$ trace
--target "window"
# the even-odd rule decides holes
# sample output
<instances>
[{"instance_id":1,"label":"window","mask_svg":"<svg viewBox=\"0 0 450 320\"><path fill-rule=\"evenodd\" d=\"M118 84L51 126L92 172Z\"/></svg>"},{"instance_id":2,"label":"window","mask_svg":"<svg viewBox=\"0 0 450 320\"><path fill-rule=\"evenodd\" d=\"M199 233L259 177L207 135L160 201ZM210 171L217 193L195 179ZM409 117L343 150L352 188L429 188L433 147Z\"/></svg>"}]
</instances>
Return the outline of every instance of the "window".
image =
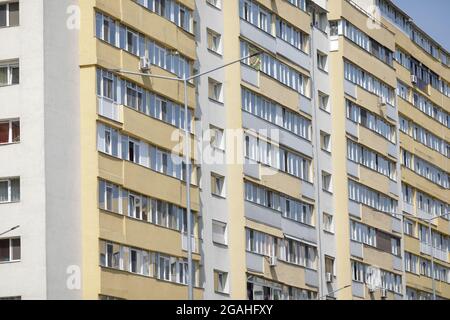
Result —
<instances>
[{"instance_id":1,"label":"window","mask_svg":"<svg viewBox=\"0 0 450 320\"><path fill-rule=\"evenodd\" d=\"M330 32L330 36L338 36L339 34L339 26L340 22L339 20L329 21Z\"/></svg>"},{"instance_id":2,"label":"window","mask_svg":"<svg viewBox=\"0 0 450 320\"><path fill-rule=\"evenodd\" d=\"M405 271L418 274L418 269L419 257L411 253L405 251L404 257L405 263Z\"/></svg>"},{"instance_id":3,"label":"window","mask_svg":"<svg viewBox=\"0 0 450 320\"><path fill-rule=\"evenodd\" d=\"M223 245L227 245L227 224L213 219L212 224L212 238L213 242L219 244Z\"/></svg>"},{"instance_id":4,"label":"window","mask_svg":"<svg viewBox=\"0 0 450 320\"><path fill-rule=\"evenodd\" d=\"M205 1L215 7L220 9L221 7L221 0L207 0Z\"/></svg>"},{"instance_id":5,"label":"window","mask_svg":"<svg viewBox=\"0 0 450 320\"><path fill-rule=\"evenodd\" d=\"M18 61L14 61L12 62L0 62L0 87L5 86L19 84L19 65Z\"/></svg>"},{"instance_id":6,"label":"window","mask_svg":"<svg viewBox=\"0 0 450 320\"><path fill-rule=\"evenodd\" d=\"M377 78L363 70L357 66L345 60L344 65L344 75L345 79L357 85L371 93L381 98L384 98L391 106L395 106L395 90Z\"/></svg>"},{"instance_id":7,"label":"window","mask_svg":"<svg viewBox=\"0 0 450 320\"><path fill-rule=\"evenodd\" d=\"M411 221L407 219L405 219L404 222L404 233L409 236L414 237L414 222Z\"/></svg>"},{"instance_id":8,"label":"window","mask_svg":"<svg viewBox=\"0 0 450 320\"><path fill-rule=\"evenodd\" d=\"M325 256L325 272L331 274L333 276L335 275L334 260L334 258L327 256Z\"/></svg>"},{"instance_id":9,"label":"window","mask_svg":"<svg viewBox=\"0 0 450 320\"><path fill-rule=\"evenodd\" d=\"M8 120L6 121L0 120L0 144L7 144L20 142L20 122L17 120Z\"/></svg>"},{"instance_id":10,"label":"window","mask_svg":"<svg viewBox=\"0 0 450 320\"><path fill-rule=\"evenodd\" d=\"M328 24L327 17L327 13L323 12L314 11L312 15L313 25L320 30L324 32L326 32L326 29Z\"/></svg>"},{"instance_id":11,"label":"window","mask_svg":"<svg viewBox=\"0 0 450 320\"><path fill-rule=\"evenodd\" d=\"M383 156L369 149L362 145L356 143L349 139L347 141L348 159L361 165L376 171L381 174L390 178L391 180L396 181L396 164Z\"/></svg>"},{"instance_id":12,"label":"window","mask_svg":"<svg viewBox=\"0 0 450 320\"><path fill-rule=\"evenodd\" d=\"M320 133L320 141L321 149L324 151L331 152L331 135L322 131Z\"/></svg>"},{"instance_id":13,"label":"window","mask_svg":"<svg viewBox=\"0 0 450 320\"><path fill-rule=\"evenodd\" d=\"M15 178L1 179L0 177L0 204L3 203L18 202L20 199L20 182L19 178Z\"/></svg>"},{"instance_id":14,"label":"window","mask_svg":"<svg viewBox=\"0 0 450 320\"><path fill-rule=\"evenodd\" d=\"M129 192L128 201L128 216L137 219L141 219L142 208L141 203L141 197L137 195L130 193Z\"/></svg>"},{"instance_id":15,"label":"window","mask_svg":"<svg viewBox=\"0 0 450 320\"><path fill-rule=\"evenodd\" d=\"M173 0L133 0L142 6L153 12L174 23L181 28L189 32L192 32L192 23L193 15L192 11L183 5L179 1ZM214 1L214 0L211 1L207 0L208 3L213 3L219 1L219 0Z\"/></svg>"},{"instance_id":16,"label":"window","mask_svg":"<svg viewBox=\"0 0 450 320\"><path fill-rule=\"evenodd\" d=\"M122 137L122 141L123 147L126 147L121 151L125 152L125 156L124 159L138 164L140 163L140 142L134 139L127 137Z\"/></svg>"},{"instance_id":17,"label":"window","mask_svg":"<svg viewBox=\"0 0 450 320\"><path fill-rule=\"evenodd\" d=\"M225 191L224 187L225 177L217 175L213 173L211 173L211 192L212 194L217 196L224 197L225 195Z\"/></svg>"},{"instance_id":18,"label":"window","mask_svg":"<svg viewBox=\"0 0 450 320\"><path fill-rule=\"evenodd\" d=\"M319 108L325 111L330 112L329 100L329 96L321 92L318 92Z\"/></svg>"},{"instance_id":19,"label":"window","mask_svg":"<svg viewBox=\"0 0 450 320\"><path fill-rule=\"evenodd\" d=\"M242 88L242 109L251 114L283 128L307 140L311 141L311 122L310 120L291 110L280 105L275 102L245 88Z\"/></svg>"},{"instance_id":20,"label":"window","mask_svg":"<svg viewBox=\"0 0 450 320\"><path fill-rule=\"evenodd\" d=\"M350 239L356 242L362 243L371 246L376 247L377 245L376 229L367 225L351 220L350 223Z\"/></svg>"},{"instance_id":21,"label":"window","mask_svg":"<svg viewBox=\"0 0 450 320\"><path fill-rule=\"evenodd\" d=\"M266 188L247 181L245 183L245 200L281 212L282 216L304 224L312 225L313 206L299 200L291 198L286 195Z\"/></svg>"},{"instance_id":22,"label":"window","mask_svg":"<svg viewBox=\"0 0 450 320\"><path fill-rule=\"evenodd\" d=\"M208 81L209 94L209 98L215 101L222 102L223 102L222 89L222 83L219 82L213 79L209 78Z\"/></svg>"},{"instance_id":23,"label":"window","mask_svg":"<svg viewBox=\"0 0 450 320\"><path fill-rule=\"evenodd\" d=\"M332 192L332 175L324 171L322 171L322 190L329 192Z\"/></svg>"},{"instance_id":24,"label":"window","mask_svg":"<svg viewBox=\"0 0 450 320\"><path fill-rule=\"evenodd\" d=\"M394 53L373 39L368 36L362 31L348 21L344 20L342 21L344 36L351 41L383 62L392 66Z\"/></svg>"},{"instance_id":25,"label":"window","mask_svg":"<svg viewBox=\"0 0 450 320\"><path fill-rule=\"evenodd\" d=\"M208 49L211 50L216 53L221 53L221 35L216 32L209 29L207 29L207 37Z\"/></svg>"},{"instance_id":26,"label":"window","mask_svg":"<svg viewBox=\"0 0 450 320\"><path fill-rule=\"evenodd\" d=\"M276 256L276 239L272 236L268 234L264 233L251 229L246 229L246 249L247 251L267 256L272 257Z\"/></svg>"},{"instance_id":27,"label":"window","mask_svg":"<svg viewBox=\"0 0 450 320\"><path fill-rule=\"evenodd\" d=\"M18 26L19 24L19 2L10 2L8 3L0 4L0 28L3 27L9 27Z\"/></svg>"},{"instance_id":28,"label":"window","mask_svg":"<svg viewBox=\"0 0 450 320\"><path fill-rule=\"evenodd\" d=\"M306 267L312 269L316 269L317 257L317 248L304 243L287 237L279 240L279 258L284 261Z\"/></svg>"},{"instance_id":29,"label":"window","mask_svg":"<svg viewBox=\"0 0 450 320\"><path fill-rule=\"evenodd\" d=\"M120 203L121 199L120 198L120 194L119 187L111 183L107 182L103 180L99 180L99 208L105 210L113 212L120 213L121 212Z\"/></svg>"},{"instance_id":30,"label":"window","mask_svg":"<svg viewBox=\"0 0 450 320\"><path fill-rule=\"evenodd\" d=\"M212 147L222 150L225 150L225 145L224 130L210 125L210 143Z\"/></svg>"},{"instance_id":31,"label":"window","mask_svg":"<svg viewBox=\"0 0 450 320\"><path fill-rule=\"evenodd\" d=\"M324 71L328 71L328 59L327 55L319 51L317 51L317 65L319 69Z\"/></svg>"},{"instance_id":32,"label":"window","mask_svg":"<svg viewBox=\"0 0 450 320\"><path fill-rule=\"evenodd\" d=\"M306 0L287 0L289 3L295 6L304 11L306 11Z\"/></svg>"},{"instance_id":33,"label":"window","mask_svg":"<svg viewBox=\"0 0 450 320\"><path fill-rule=\"evenodd\" d=\"M21 258L21 239L19 238L8 238L6 239L0 239L0 263L3 262L10 262L19 261Z\"/></svg>"},{"instance_id":34,"label":"window","mask_svg":"<svg viewBox=\"0 0 450 320\"><path fill-rule=\"evenodd\" d=\"M258 137L253 136L249 134L244 134L245 157L272 167L278 170L282 171L306 181L311 182L312 177L310 172L311 168L311 160L282 146L273 145L272 143Z\"/></svg>"},{"instance_id":35,"label":"window","mask_svg":"<svg viewBox=\"0 0 450 320\"><path fill-rule=\"evenodd\" d=\"M389 197L354 181L350 179L348 184L349 188L349 196L350 200L360 203L379 211L382 212L394 214L397 212L398 203L396 200Z\"/></svg>"},{"instance_id":36,"label":"window","mask_svg":"<svg viewBox=\"0 0 450 320\"><path fill-rule=\"evenodd\" d=\"M352 121L359 124L368 129L378 134L393 143L396 143L396 136L395 134L396 128L387 122L377 115L371 112L366 109L359 106L348 100L346 100L347 112L347 118Z\"/></svg>"},{"instance_id":37,"label":"window","mask_svg":"<svg viewBox=\"0 0 450 320\"><path fill-rule=\"evenodd\" d=\"M333 233L334 233L334 225L333 216L329 214L325 213L323 213L323 229L328 232Z\"/></svg>"},{"instance_id":38,"label":"window","mask_svg":"<svg viewBox=\"0 0 450 320\"><path fill-rule=\"evenodd\" d=\"M257 59L247 59L242 62L262 72L268 76L274 79L305 96L310 98L310 92L307 92L309 88L309 78L295 69L283 63L271 55L263 52L263 53L259 55ZM241 57L248 57L251 53L260 51L259 49L245 41L241 40Z\"/></svg>"},{"instance_id":39,"label":"window","mask_svg":"<svg viewBox=\"0 0 450 320\"><path fill-rule=\"evenodd\" d=\"M289 23L285 21L278 17L277 16L276 25L276 36L290 44L296 48L308 54L309 47L308 49L309 37L307 34L303 32L299 29L293 26Z\"/></svg>"},{"instance_id":40,"label":"window","mask_svg":"<svg viewBox=\"0 0 450 320\"><path fill-rule=\"evenodd\" d=\"M228 291L228 281L227 283L228 278L228 274L229 273L225 272L214 270L214 288L215 292L220 293L227 293Z\"/></svg>"},{"instance_id":41,"label":"window","mask_svg":"<svg viewBox=\"0 0 450 320\"><path fill-rule=\"evenodd\" d=\"M254 25L258 28L268 33L271 33L272 16L270 12L258 4L258 3L251 0L241 0L240 3L240 17L250 23Z\"/></svg>"}]
</instances>

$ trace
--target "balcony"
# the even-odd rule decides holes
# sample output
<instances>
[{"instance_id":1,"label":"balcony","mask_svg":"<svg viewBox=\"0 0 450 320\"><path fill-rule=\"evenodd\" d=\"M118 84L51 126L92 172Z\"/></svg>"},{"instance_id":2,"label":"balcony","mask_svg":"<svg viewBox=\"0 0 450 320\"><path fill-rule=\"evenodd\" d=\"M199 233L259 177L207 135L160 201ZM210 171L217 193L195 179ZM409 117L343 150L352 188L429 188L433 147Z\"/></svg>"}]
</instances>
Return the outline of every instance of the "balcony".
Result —
<instances>
[{"instance_id":1,"label":"balcony","mask_svg":"<svg viewBox=\"0 0 450 320\"><path fill-rule=\"evenodd\" d=\"M247 112L242 112L242 118L243 126L246 128L251 128L258 131L265 132L262 130L267 130L267 134L275 136L272 138L277 138L276 135L278 134L279 143L288 147L294 150L300 151L304 154L309 157L313 157L313 148L311 142L302 138L283 128L253 115Z\"/></svg>"},{"instance_id":2,"label":"balcony","mask_svg":"<svg viewBox=\"0 0 450 320\"><path fill-rule=\"evenodd\" d=\"M192 252L198 254L199 252L199 245L200 239L197 238L193 236L191 236L191 244ZM188 249L188 237L187 233L182 233L181 239L182 245L182 249L183 251L187 251Z\"/></svg>"},{"instance_id":3,"label":"balcony","mask_svg":"<svg viewBox=\"0 0 450 320\"><path fill-rule=\"evenodd\" d=\"M243 63L241 63L241 80L252 85L259 88L260 72L254 68L251 67Z\"/></svg>"},{"instance_id":4,"label":"balcony","mask_svg":"<svg viewBox=\"0 0 450 320\"><path fill-rule=\"evenodd\" d=\"M123 110L121 105L119 105L113 101L102 97L98 97L97 100L97 111L99 115L115 121L118 122L123 123Z\"/></svg>"},{"instance_id":5,"label":"balcony","mask_svg":"<svg viewBox=\"0 0 450 320\"><path fill-rule=\"evenodd\" d=\"M276 51L281 55L285 57L307 70L310 70L311 66L311 60L309 56L307 54L293 46L287 42L279 38L276 38Z\"/></svg>"},{"instance_id":6,"label":"balcony","mask_svg":"<svg viewBox=\"0 0 450 320\"><path fill-rule=\"evenodd\" d=\"M241 35L250 40L260 45L267 50L273 53L276 53L277 45L276 38L270 34L262 30L242 19L240 21L240 31Z\"/></svg>"}]
</instances>

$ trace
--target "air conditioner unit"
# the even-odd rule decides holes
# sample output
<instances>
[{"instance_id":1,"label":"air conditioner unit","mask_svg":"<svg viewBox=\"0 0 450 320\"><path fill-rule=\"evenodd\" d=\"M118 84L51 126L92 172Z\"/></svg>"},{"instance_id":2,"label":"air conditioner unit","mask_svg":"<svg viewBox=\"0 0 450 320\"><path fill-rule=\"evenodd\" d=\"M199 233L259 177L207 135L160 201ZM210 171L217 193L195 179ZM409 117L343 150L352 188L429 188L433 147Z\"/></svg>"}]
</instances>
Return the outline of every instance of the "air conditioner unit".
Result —
<instances>
[{"instance_id":1,"label":"air conditioner unit","mask_svg":"<svg viewBox=\"0 0 450 320\"><path fill-rule=\"evenodd\" d=\"M145 57L141 57L140 59L140 63L139 67L142 72L148 72L150 69L150 63L149 58Z\"/></svg>"},{"instance_id":2,"label":"air conditioner unit","mask_svg":"<svg viewBox=\"0 0 450 320\"><path fill-rule=\"evenodd\" d=\"M417 84L418 80L417 76L412 74L411 75L411 81L413 84Z\"/></svg>"},{"instance_id":3,"label":"air conditioner unit","mask_svg":"<svg viewBox=\"0 0 450 320\"><path fill-rule=\"evenodd\" d=\"M331 283L333 281L333 277L332 273L328 272L326 274L326 281L327 283Z\"/></svg>"},{"instance_id":4,"label":"air conditioner unit","mask_svg":"<svg viewBox=\"0 0 450 320\"><path fill-rule=\"evenodd\" d=\"M277 264L277 257L275 256L273 256L269 258L269 263L271 267L275 267Z\"/></svg>"},{"instance_id":5,"label":"air conditioner unit","mask_svg":"<svg viewBox=\"0 0 450 320\"><path fill-rule=\"evenodd\" d=\"M369 293L373 293L377 290L375 288L371 287L369 287Z\"/></svg>"},{"instance_id":6,"label":"air conditioner unit","mask_svg":"<svg viewBox=\"0 0 450 320\"><path fill-rule=\"evenodd\" d=\"M387 298L387 290L383 288L382 290L381 288L381 298Z\"/></svg>"},{"instance_id":7,"label":"air conditioner unit","mask_svg":"<svg viewBox=\"0 0 450 320\"><path fill-rule=\"evenodd\" d=\"M379 106L385 106L387 103L386 97L379 97Z\"/></svg>"}]
</instances>

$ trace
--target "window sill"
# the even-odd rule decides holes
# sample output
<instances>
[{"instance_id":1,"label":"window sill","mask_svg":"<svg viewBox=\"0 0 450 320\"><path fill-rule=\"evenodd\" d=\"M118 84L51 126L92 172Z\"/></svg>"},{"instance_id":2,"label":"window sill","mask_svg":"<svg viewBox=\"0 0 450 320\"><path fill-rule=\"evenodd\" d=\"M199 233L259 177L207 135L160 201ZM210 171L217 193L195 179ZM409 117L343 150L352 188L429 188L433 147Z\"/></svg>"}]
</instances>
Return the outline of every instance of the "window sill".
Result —
<instances>
[{"instance_id":1,"label":"window sill","mask_svg":"<svg viewBox=\"0 0 450 320\"><path fill-rule=\"evenodd\" d=\"M214 290L215 294L222 295L220 296L230 297L230 294L225 292L221 292L216 290L215 291Z\"/></svg>"},{"instance_id":2,"label":"window sill","mask_svg":"<svg viewBox=\"0 0 450 320\"><path fill-rule=\"evenodd\" d=\"M226 196L219 195L217 194L211 193L211 196L219 199L226 199Z\"/></svg>"},{"instance_id":3,"label":"window sill","mask_svg":"<svg viewBox=\"0 0 450 320\"><path fill-rule=\"evenodd\" d=\"M207 5L211 7L216 10L220 11L222 10L221 7L217 6L216 6L213 4L207 1L206 0Z\"/></svg>"},{"instance_id":4,"label":"window sill","mask_svg":"<svg viewBox=\"0 0 450 320\"><path fill-rule=\"evenodd\" d=\"M213 244L223 248L228 248L228 244L219 242L213 240L213 242L212 240Z\"/></svg>"},{"instance_id":5,"label":"window sill","mask_svg":"<svg viewBox=\"0 0 450 320\"><path fill-rule=\"evenodd\" d=\"M208 52L220 58L223 58L223 54L221 52L213 50L214 49L208 48L207 47Z\"/></svg>"},{"instance_id":6,"label":"window sill","mask_svg":"<svg viewBox=\"0 0 450 320\"><path fill-rule=\"evenodd\" d=\"M319 106L319 110L320 110L328 114L329 115L331 115L331 109L326 109L322 107Z\"/></svg>"},{"instance_id":7,"label":"window sill","mask_svg":"<svg viewBox=\"0 0 450 320\"><path fill-rule=\"evenodd\" d=\"M0 265L4 265L11 264L19 263L22 261L20 260L16 260L12 261L5 261L1 262L0 260Z\"/></svg>"},{"instance_id":8,"label":"window sill","mask_svg":"<svg viewBox=\"0 0 450 320\"><path fill-rule=\"evenodd\" d=\"M220 105L224 105L224 102L219 100L213 99L215 98L208 97L209 101L216 103Z\"/></svg>"},{"instance_id":9,"label":"window sill","mask_svg":"<svg viewBox=\"0 0 450 320\"><path fill-rule=\"evenodd\" d=\"M13 83L15 84L10 84L0 85L0 88L9 87L16 86L20 84L21 83Z\"/></svg>"},{"instance_id":10,"label":"window sill","mask_svg":"<svg viewBox=\"0 0 450 320\"><path fill-rule=\"evenodd\" d=\"M0 26L0 30L5 29L13 28L18 27L20 27L20 23L19 25L14 25L10 26L12 25L8 26Z\"/></svg>"},{"instance_id":11,"label":"window sill","mask_svg":"<svg viewBox=\"0 0 450 320\"><path fill-rule=\"evenodd\" d=\"M0 147L5 146L15 145L20 144L20 140L19 142L14 142L0 143Z\"/></svg>"},{"instance_id":12,"label":"window sill","mask_svg":"<svg viewBox=\"0 0 450 320\"><path fill-rule=\"evenodd\" d=\"M1 205L13 204L20 203L20 199L19 201L12 201L4 202L0 202L0 206Z\"/></svg>"}]
</instances>

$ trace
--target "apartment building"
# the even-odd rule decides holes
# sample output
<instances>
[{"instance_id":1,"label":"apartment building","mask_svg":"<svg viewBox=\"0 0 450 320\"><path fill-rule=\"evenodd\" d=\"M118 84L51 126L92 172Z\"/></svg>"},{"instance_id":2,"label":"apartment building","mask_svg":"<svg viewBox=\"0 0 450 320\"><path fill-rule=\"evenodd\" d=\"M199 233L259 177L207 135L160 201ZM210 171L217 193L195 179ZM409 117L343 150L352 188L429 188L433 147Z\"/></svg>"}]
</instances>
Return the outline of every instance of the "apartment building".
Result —
<instances>
[{"instance_id":1,"label":"apartment building","mask_svg":"<svg viewBox=\"0 0 450 320\"><path fill-rule=\"evenodd\" d=\"M448 109L449 53L417 27L411 19L390 1L380 0L358 1L330 1L330 43L333 90L331 99L341 117L333 115L333 151L342 156L333 158L334 167L346 168L341 177L335 177L335 188L344 191L342 196L336 199L335 209L342 214L336 222L336 236L338 243L338 288L350 282L353 290L341 292L343 299L430 299L435 287L436 298L448 299L450 294L449 279L448 240L450 228L448 212L449 187L448 182ZM428 222L431 222L433 249L431 245ZM430 278L434 264L435 282Z\"/></svg>"},{"instance_id":2,"label":"apartment building","mask_svg":"<svg viewBox=\"0 0 450 320\"><path fill-rule=\"evenodd\" d=\"M0 171L0 299L186 299L189 291L188 242L192 249L193 299L431 299L434 287L437 298L450 299L449 241L450 225L449 209L449 170L450 54L423 31L402 11L387 0L28 0L0 0L0 38L10 45L0 47L0 159L4 159ZM177 80L208 72L185 83Z\"/></svg>"}]
</instances>

